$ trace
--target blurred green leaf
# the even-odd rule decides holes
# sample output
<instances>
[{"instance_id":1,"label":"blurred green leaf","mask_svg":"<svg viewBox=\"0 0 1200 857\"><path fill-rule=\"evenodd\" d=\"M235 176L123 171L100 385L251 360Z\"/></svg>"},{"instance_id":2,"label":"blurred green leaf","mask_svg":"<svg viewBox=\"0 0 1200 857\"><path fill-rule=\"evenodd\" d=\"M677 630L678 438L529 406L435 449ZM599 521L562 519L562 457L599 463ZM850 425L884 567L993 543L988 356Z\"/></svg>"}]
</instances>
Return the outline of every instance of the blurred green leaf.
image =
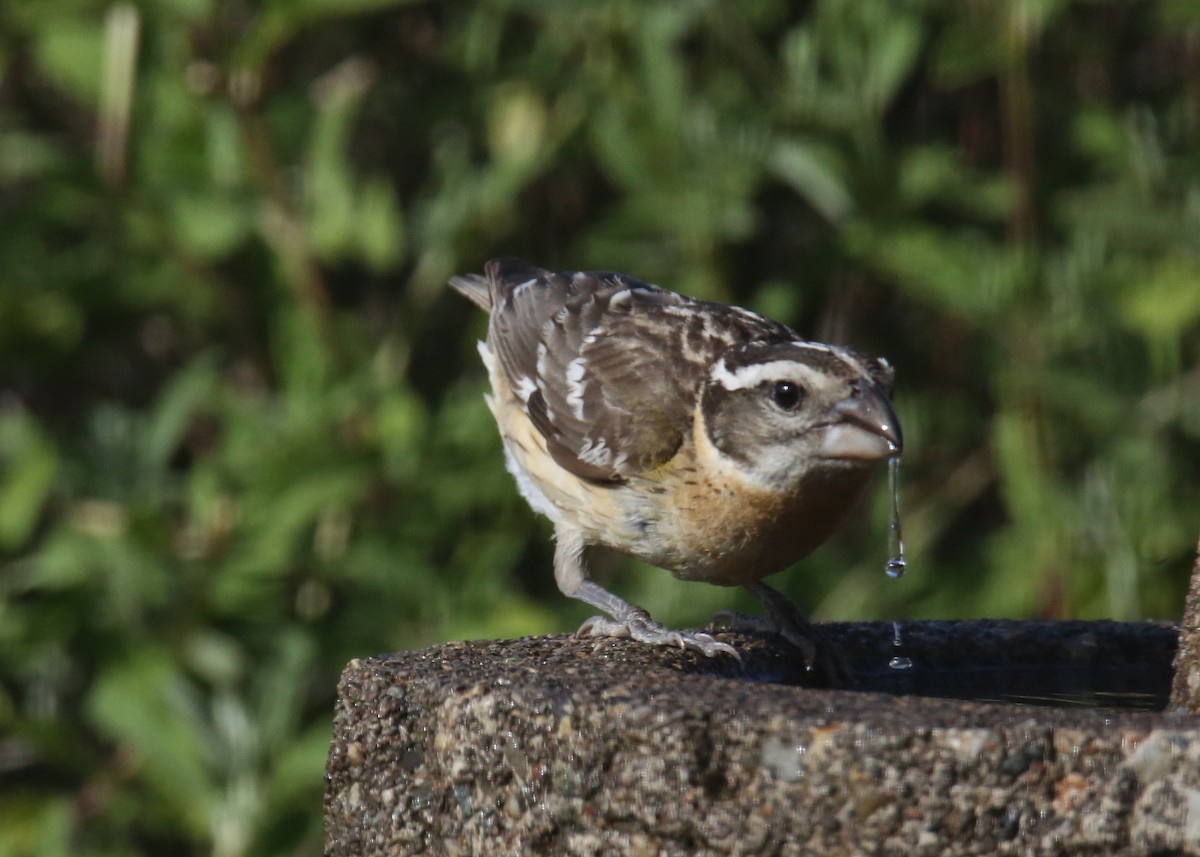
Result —
<instances>
[{"instance_id":1,"label":"blurred green leaf","mask_svg":"<svg viewBox=\"0 0 1200 857\"><path fill-rule=\"evenodd\" d=\"M208 820L218 796L204 760L204 736L195 732L194 725L202 719L201 698L165 651L145 649L122 661L115 661L98 677L88 699L88 716L104 734L133 752L135 770L151 784L169 812L181 823L190 836L201 837L208 833Z\"/></svg>"},{"instance_id":2,"label":"blurred green leaf","mask_svg":"<svg viewBox=\"0 0 1200 857\"><path fill-rule=\"evenodd\" d=\"M99 20L89 20L85 17L58 18L53 25L39 28L34 48L39 66L54 82L72 96L92 105L99 101L104 52L102 27Z\"/></svg>"},{"instance_id":3,"label":"blurred green leaf","mask_svg":"<svg viewBox=\"0 0 1200 857\"><path fill-rule=\"evenodd\" d=\"M884 110L895 96L896 92L910 73L921 46L922 33L919 21L914 17L904 17L897 15L887 19L880 29L880 33L871 53L864 89L865 96L877 110ZM877 10L889 7L873 7Z\"/></svg>"},{"instance_id":4,"label":"blurred green leaf","mask_svg":"<svg viewBox=\"0 0 1200 857\"><path fill-rule=\"evenodd\" d=\"M876 233L849 233L856 251L877 264L883 273L895 278L909 291L932 302L939 309L956 313L981 323L1011 309L1013 299L1023 279L1025 268L1020 254L988 240L982 232L970 231L955 234L939 229L920 226Z\"/></svg>"},{"instance_id":5,"label":"blurred green leaf","mask_svg":"<svg viewBox=\"0 0 1200 857\"><path fill-rule=\"evenodd\" d=\"M73 808L69 800L62 798L50 798L32 793L9 793L0 807L0 850L13 857L66 857L72 854L71 835L73 824Z\"/></svg>"},{"instance_id":6,"label":"blurred green leaf","mask_svg":"<svg viewBox=\"0 0 1200 857\"><path fill-rule=\"evenodd\" d=\"M364 262L376 271L383 271L397 264L405 256L405 238L403 222L399 204L393 191L384 181L377 179L365 183L361 189L358 205L358 240Z\"/></svg>"},{"instance_id":7,"label":"blurred green leaf","mask_svg":"<svg viewBox=\"0 0 1200 857\"><path fill-rule=\"evenodd\" d=\"M803 196L830 221L839 222L852 212L853 202L845 185L840 176L841 168L837 163L837 156L832 150L794 140L784 140L777 143L772 153L770 161L773 171L785 182Z\"/></svg>"},{"instance_id":8,"label":"blurred green leaf","mask_svg":"<svg viewBox=\"0 0 1200 857\"><path fill-rule=\"evenodd\" d=\"M1200 261L1181 254L1165 257L1148 272L1150 278L1138 283L1124 294L1122 310L1128 322L1148 340L1175 345L1186 331L1195 328L1200 319Z\"/></svg>"},{"instance_id":9,"label":"blurred green leaf","mask_svg":"<svg viewBox=\"0 0 1200 857\"><path fill-rule=\"evenodd\" d=\"M219 194L210 193L192 196L181 195L175 198L172 213L173 226L182 244L189 252L202 259L215 259L228 255L247 238L253 225L252 214L242 202Z\"/></svg>"},{"instance_id":10,"label":"blurred green leaf","mask_svg":"<svg viewBox=\"0 0 1200 857\"><path fill-rule=\"evenodd\" d=\"M34 420L25 412L0 410L0 550L10 550L22 546L30 537L58 476L59 454L55 445L41 430Z\"/></svg>"}]
</instances>

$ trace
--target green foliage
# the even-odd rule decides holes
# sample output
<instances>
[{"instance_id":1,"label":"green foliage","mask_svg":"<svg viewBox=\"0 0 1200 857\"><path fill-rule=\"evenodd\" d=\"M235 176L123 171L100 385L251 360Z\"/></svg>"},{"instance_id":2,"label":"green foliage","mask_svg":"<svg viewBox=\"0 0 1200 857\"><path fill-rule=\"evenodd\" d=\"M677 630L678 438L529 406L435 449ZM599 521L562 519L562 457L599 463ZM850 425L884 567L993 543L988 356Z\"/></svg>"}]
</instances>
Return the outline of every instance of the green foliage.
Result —
<instances>
[{"instance_id":1,"label":"green foliage","mask_svg":"<svg viewBox=\"0 0 1200 857\"><path fill-rule=\"evenodd\" d=\"M737 301L893 360L907 441L904 504L911 573L899 584L883 578L887 506L882 490L846 532L779 580L822 617L1177 616L1200 509L1200 87L1196 10L1186 3L936 2L555 2L500 0L438 5L390 0L268 2L45 0L0 11L0 552L0 853L16 855L319 854L321 774L337 673L349 658L447 640L568 630L588 612L554 592L547 527L533 518L505 474L473 345L483 318L444 287L446 277L510 253L550 266L615 268L700 296ZM741 596L617 563L615 587L671 624L698 623Z\"/></svg>"}]
</instances>

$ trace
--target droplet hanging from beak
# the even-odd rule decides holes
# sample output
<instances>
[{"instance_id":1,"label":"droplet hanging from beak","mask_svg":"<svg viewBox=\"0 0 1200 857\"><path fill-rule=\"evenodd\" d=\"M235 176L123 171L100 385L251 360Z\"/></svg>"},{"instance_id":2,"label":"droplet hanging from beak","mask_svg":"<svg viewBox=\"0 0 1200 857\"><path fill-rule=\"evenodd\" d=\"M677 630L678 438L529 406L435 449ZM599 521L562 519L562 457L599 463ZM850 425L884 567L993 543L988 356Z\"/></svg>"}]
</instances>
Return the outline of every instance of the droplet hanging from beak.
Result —
<instances>
[{"instance_id":1,"label":"droplet hanging from beak","mask_svg":"<svg viewBox=\"0 0 1200 857\"><path fill-rule=\"evenodd\" d=\"M889 558L885 565L885 572L891 579L899 579L904 575L907 565L901 525L899 505L899 475L900 455L890 457L888 464L889 474L889 489L891 500L891 517L889 535Z\"/></svg>"}]
</instances>

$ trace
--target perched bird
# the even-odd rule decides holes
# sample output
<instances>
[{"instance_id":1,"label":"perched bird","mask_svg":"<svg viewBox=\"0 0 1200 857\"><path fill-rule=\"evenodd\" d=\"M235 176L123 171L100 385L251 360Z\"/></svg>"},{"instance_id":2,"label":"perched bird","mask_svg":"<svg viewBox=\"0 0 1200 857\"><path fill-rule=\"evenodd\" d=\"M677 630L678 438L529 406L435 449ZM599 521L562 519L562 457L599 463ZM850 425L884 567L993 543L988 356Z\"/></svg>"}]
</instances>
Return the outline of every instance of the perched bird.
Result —
<instances>
[{"instance_id":1,"label":"perched bird","mask_svg":"<svg viewBox=\"0 0 1200 857\"><path fill-rule=\"evenodd\" d=\"M478 346L493 388L486 400L498 424L509 469L530 506L556 525L555 578L561 591L609 614L583 623L580 635L625 636L647 643L691 648L710 656L735 650L706 633L673 631L588 578L586 551L601 545L673 572L679 579L745 586L764 602L774 627L814 655L806 624L789 600L760 581L810 553L832 533L867 488L875 463L901 452L902 434L888 394L893 372L886 361L804 339L788 327L741 308L689 298L614 272L553 273L511 258L486 263L485 274L453 277L449 284L490 314L487 339Z\"/></svg>"}]
</instances>

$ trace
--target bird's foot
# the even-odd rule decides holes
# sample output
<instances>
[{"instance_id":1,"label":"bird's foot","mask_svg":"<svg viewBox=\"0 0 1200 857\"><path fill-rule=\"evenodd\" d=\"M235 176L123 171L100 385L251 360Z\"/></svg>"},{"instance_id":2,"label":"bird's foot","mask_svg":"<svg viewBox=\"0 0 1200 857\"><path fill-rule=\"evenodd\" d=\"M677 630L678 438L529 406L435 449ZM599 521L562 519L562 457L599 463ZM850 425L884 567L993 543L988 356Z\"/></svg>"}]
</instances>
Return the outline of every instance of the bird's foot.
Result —
<instances>
[{"instance_id":1,"label":"bird's foot","mask_svg":"<svg viewBox=\"0 0 1200 857\"><path fill-rule=\"evenodd\" d=\"M818 644L811 633L812 627L808 622L781 621L778 617L771 615L746 614L730 610L723 610L713 615L708 628L726 628L737 631L781 636L801 653L807 669L812 670L818 658Z\"/></svg>"},{"instance_id":2,"label":"bird's foot","mask_svg":"<svg viewBox=\"0 0 1200 857\"><path fill-rule=\"evenodd\" d=\"M635 608L617 620L596 615L585 621L576 633L577 637L606 637L629 638L646 644L690 649L711 657L720 654L728 654L740 661L740 657L733 647L717 640L709 634L701 632L686 632L671 630L651 619L645 611Z\"/></svg>"},{"instance_id":3,"label":"bird's foot","mask_svg":"<svg viewBox=\"0 0 1200 857\"><path fill-rule=\"evenodd\" d=\"M708 627L713 628L722 627L737 631L772 634L782 637L799 652L809 673L822 674L830 687L848 687L853 685L853 674L837 650L819 629L810 622L796 609L786 612L772 608L770 615L755 615L729 611L721 611L714 615Z\"/></svg>"}]
</instances>

